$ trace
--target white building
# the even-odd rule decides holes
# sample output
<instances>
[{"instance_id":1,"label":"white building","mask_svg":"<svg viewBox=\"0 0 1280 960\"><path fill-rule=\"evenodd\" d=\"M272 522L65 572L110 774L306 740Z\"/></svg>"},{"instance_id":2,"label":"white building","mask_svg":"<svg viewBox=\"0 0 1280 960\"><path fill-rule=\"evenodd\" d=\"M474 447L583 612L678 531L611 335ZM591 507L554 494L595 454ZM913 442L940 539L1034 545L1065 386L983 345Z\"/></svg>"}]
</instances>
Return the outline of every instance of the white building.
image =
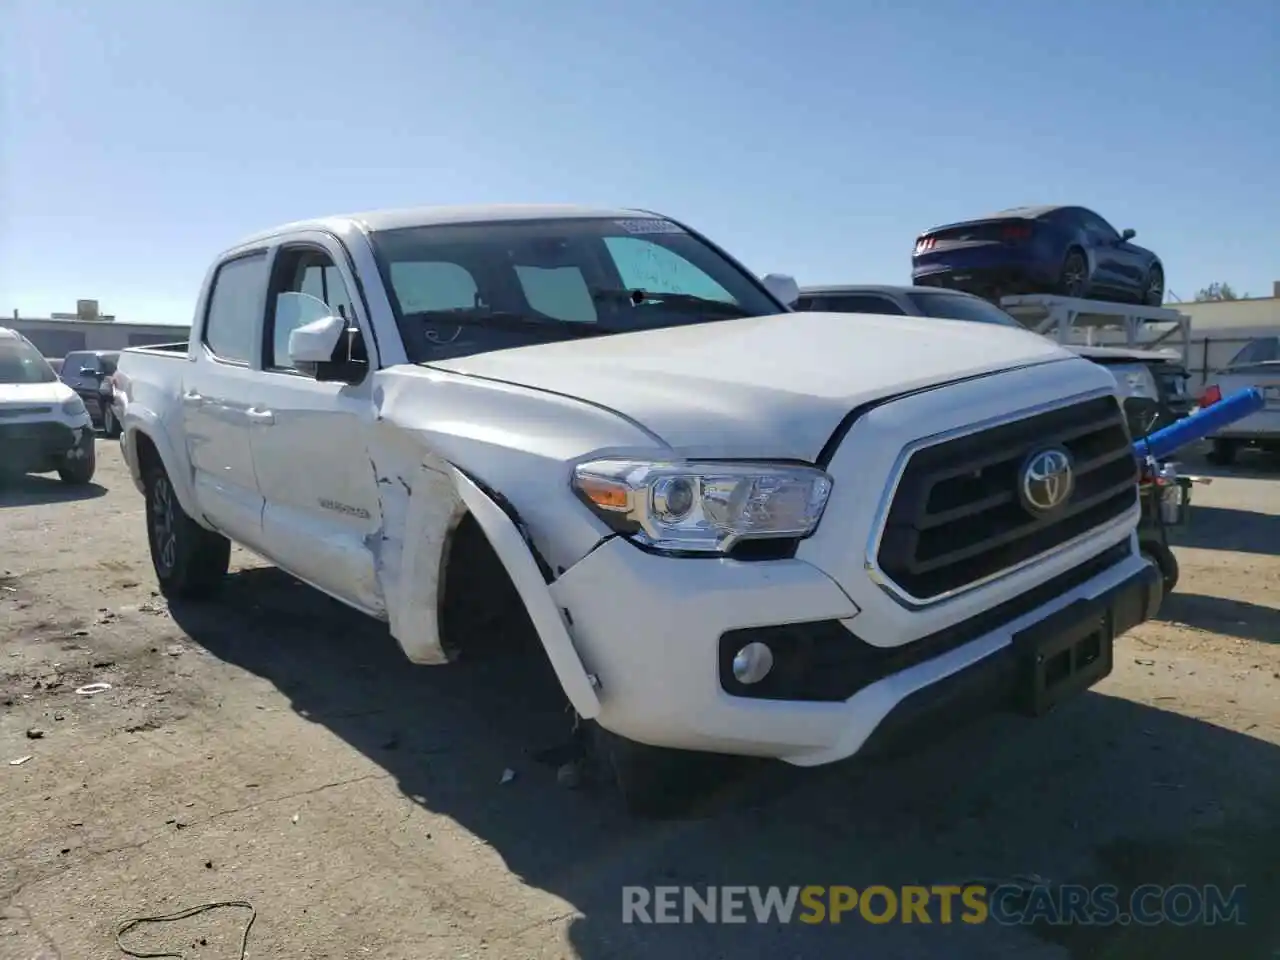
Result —
<instances>
[{"instance_id":1,"label":"white building","mask_svg":"<svg viewBox=\"0 0 1280 960\"><path fill-rule=\"evenodd\" d=\"M1268 336L1280 336L1280 281L1275 281L1272 296L1223 301L1213 301L1167 304L1163 306L1176 309L1191 317L1190 346L1188 364L1191 375L1190 387L1195 391L1204 385L1207 375L1223 368L1252 339Z\"/></svg>"},{"instance_id":2,"label":"white building","mask_svg":"<svg viewBox=\"0 0 1280 960\"><path fill-rule=\"evenodd\" d=\"M47 359L58 359L73 351L88 350L118 350L131 346L184 341L189 337L190 324L175 325L130 323L116 320L114 316L101 314L95 300L79 300L75 314L55 313L47 318L22 317L16 309L10 319L0 319L0 325L16 330L32 342Z\"/></svg>"}]
</instances>

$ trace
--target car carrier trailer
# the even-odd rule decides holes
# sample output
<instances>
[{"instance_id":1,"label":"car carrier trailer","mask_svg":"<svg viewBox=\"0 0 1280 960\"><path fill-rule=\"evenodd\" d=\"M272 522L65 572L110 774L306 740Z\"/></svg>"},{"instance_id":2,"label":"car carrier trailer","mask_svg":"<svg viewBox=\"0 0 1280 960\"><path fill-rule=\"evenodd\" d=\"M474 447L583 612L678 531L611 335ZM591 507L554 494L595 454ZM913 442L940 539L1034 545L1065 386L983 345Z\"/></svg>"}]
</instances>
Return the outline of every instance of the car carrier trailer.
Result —
<instances>
[{"instance_id":1,"label":"car carrier trailer","mask_svg":"<svg viewBox=\"0 0 1280 960\"><path fill-rule=\"evenodd\" d=\"M1053 338L1066 345L1116 347L1174 353L1185 368L1189 359L1191 316L1174 309L1123 303L1115 303L1045 294L1006 296L998 302L1002 308L1030 329Z\"/></svg>"}]
</instances>

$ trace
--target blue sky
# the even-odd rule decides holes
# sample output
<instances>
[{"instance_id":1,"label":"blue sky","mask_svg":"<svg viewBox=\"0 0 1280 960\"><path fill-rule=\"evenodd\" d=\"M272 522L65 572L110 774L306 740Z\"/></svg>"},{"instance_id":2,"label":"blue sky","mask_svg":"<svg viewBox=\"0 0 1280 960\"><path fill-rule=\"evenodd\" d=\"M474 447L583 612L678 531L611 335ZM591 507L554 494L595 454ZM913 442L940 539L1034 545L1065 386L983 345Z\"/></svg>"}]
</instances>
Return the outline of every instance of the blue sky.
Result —
<instances>
[{"instance_id":1,"label":"blue sky","mask_svg":"<svg viewBox=\"0 0 1280 960\"><path fill-rule=\"evenodd\" d=\"M549 3L386 0L110 0L0 0L0 314L73 310L76 297L94 297L123 320L187 322L209 258L245 233L302 216L420 203L578 202L655 208L698 226L760 273L783 270L806 282L907 282L913 238L931 225L1023 203L1070 202L1091 206L1164 256L1171 291L1186 296L1215 279L1260 296L1280 277L1280 1L1080 0L862 0L643 0L553 0Z\"/></svg>"}]
</instances>

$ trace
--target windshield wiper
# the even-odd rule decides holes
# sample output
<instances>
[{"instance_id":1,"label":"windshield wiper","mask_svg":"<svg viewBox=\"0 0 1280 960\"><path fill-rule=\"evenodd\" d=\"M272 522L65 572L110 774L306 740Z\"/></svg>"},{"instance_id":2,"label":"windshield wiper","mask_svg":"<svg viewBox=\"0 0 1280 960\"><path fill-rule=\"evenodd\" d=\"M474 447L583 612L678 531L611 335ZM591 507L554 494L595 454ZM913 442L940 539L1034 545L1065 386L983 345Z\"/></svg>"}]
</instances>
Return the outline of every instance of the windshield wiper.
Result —
<instances>
[{"instance_id":1,"label":"windshield wiper","mask_svg":"<svg viewBox=\"0 0 1280 960\"><path fill-rule=\"evenodd\" d=\"M667 303L678 306L692 307L707 312L714 312L736 317L746 317L754 314L736 303L687 293L648 292L642 289L597 289L590 292L593 299L624 300L636 306L648 303Z\"/></svg>"},{"instance_id":2,"label":"windshield wiper","mask_svg":"<svg viewBox=\"0 0 1280 960\"><path fill-rule=\"evenodd\" d=\"M622 332L593 322L545 320L526 314L509 311L494 311L482 308L469 309L460 308L453 310L415 311L404 314L406 318L466 326L521 330L537 330L568 337L590 337Z\"/></svg>"}]
</instances>

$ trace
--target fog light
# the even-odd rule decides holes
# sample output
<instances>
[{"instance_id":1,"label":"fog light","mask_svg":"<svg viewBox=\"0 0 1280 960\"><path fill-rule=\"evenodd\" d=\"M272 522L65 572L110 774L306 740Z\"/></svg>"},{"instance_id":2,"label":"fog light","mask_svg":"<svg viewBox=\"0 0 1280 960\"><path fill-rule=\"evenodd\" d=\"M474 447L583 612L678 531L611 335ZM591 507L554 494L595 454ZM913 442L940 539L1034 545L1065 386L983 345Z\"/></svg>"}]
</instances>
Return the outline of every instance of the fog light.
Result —
<instances>
[{"instance_id":1,"label":"fog light","mask_svg":"<svg viewBox=\"0 0 1280 960\"><path fill-rule=\"evenodd\" d=\"M747 644L735 654L732 664L733 675L737 681L745 685L757 683L765 678L773 666L773 655L771 650L766 644L757 641Z\"/></svg>"}]
</instances>

